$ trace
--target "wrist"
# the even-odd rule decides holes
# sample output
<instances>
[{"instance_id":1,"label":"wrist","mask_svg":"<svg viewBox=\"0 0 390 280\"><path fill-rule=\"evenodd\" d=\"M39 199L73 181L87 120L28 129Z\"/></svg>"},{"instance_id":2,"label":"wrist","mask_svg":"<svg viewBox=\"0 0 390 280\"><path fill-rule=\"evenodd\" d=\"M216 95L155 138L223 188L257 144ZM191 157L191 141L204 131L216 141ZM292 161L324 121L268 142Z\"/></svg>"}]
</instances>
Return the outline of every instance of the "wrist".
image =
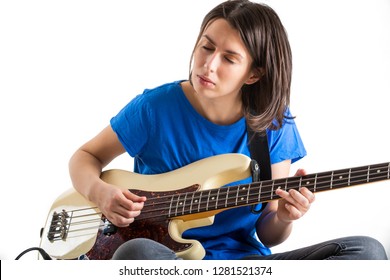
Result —
<instances>
[{"instance_id":1,"label":"wrist","mask_svg":"<svg viewBox=\"0 0 390 280\"><path fill-rule=\"evenodd\" d=\"M277 211L275 214L276 222L282 225L288 226L293 224L293 220L289 219L284 219L286 218L280 217L280 216Z\"/></svg>"},{"instance_id":2,"label":"wrist","mask_svg":"<svg viewBox=\"0 0 390 280\"><path fill-rule=\"evenodd\" d=\"M86 194L85 194L87 199L92 202L98 205L100 200L101 195L104 194L106 187L106 183L99 178L100 179L98 179L91 183L87 189Z\"/></svg>"}]
</instances>

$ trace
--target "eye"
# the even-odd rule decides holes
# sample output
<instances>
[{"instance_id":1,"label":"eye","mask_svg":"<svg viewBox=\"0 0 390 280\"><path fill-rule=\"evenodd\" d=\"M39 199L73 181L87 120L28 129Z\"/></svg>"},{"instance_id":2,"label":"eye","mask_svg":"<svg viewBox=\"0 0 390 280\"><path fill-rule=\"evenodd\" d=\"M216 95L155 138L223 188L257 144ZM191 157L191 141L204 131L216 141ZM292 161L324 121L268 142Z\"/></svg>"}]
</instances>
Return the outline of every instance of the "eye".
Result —
<instances>
[{"instance_id":1,"label":"eye","mask_svg":"<svg viewBox=\"0 0 390 280\"><path fill-rule=\"evenodd\" d=\"M210 46L205 45L201 47L203 48L203 49L207 51L213 51L214 49L214 48Z\"/></svg>"},{"instance_id":2,"label":"eye","mask_svg":"<svg viewBox=\"0 0 390 280\"><path fill-rule=\"evenodd\" d=\"M225 55L225 59L228 63L233 64L236 62L232 59L226 56Z\"/></svg>"}]
</instances>

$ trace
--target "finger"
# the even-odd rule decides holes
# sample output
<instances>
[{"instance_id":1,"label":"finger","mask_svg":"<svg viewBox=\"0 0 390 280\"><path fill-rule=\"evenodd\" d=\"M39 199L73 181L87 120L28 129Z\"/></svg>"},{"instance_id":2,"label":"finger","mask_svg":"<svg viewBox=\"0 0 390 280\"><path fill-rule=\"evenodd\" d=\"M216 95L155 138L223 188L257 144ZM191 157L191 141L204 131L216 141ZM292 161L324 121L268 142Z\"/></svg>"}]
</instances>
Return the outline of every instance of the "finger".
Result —
<instances>
[{"instance_id":1,"label":"finger","mask_svg":"<svg viewBox=\"0 0 390 280\"><path fill-rule=\"evenodd\" d=\"M131 192L132 191L125 190L123 193L126 198L134 202L144 202L146 201L146 197L144 196L139 196Z\"/></svg>"},{"instance_id":2,"label":"finger","mask_svg":"<svg viewBox=\"0 0 390 280\"><path fill-rule=\"evenodd\" d=\"M110 219L110 222L119 227L126 227L133 223L135 219L133 218L124 218L124 217L119 215L115 215L111 221Z\"/></svg>"},{"instance_id":3,"label":"finger","mask_svg":"<svg viewBox=\"0 0 390 280\"><path fill-rule=\"evenodd\" d=\"M298 169L295 174L294 176L303 176L307 175L307 173L305 169Z\"/></svg>"},{"instance_id":4,"label":"finger","mask_svg":"<svg viewBox=\"0 0 390 280\"><path fill-rule=\"evenodd\" d=\"M300 193L308 200L310 204L314 202L315 200L315 194L309 190L309 189L305 187L301 187L300 189Z\"/></svg>"},{"instance_id":5,"label":"finger","mask_svg":"<svg viewBox=\"0 0 390 280\"><path fill-rule=\"evenodd\" d=\"M120 227L124 227L129 225L130 223L134 222L134 218L127 218L120 214L115 211L111 211L107 213L106 212L105 216L110 222L116 226Z\"/></svg>"},{"instance_id":6,"label":"finger","mask_svg":"<svg viewBox=\"0 0 390 280\"><path fill-rule=\"evenodd\" d=\"M289 212L289 218L292 220L296 220L302 217L303 215L303 213L298 209L291 204L287 203L285 205L286 210Z\"/></svg>"},{"instance_id":7,"label":"finger","mask_svg":"<svg viewBox=\"0 0 390 280\"><path fill-rule=\"evenodd\" d=\"M121 206L128 211L141 211L144 206L144 201L146 201L146 197L141 197L134 194L129 191L125 191L124 190L122 199L119 200L119 205Z\"/></svg>"},{"instance_id":8,"label":"finger","mask_svg":"<svg viewBox=\"0 0 390 280\"><path fill-rule=\"evenodd\" d=\"M120 205L118 205L112 213L113 217L113 220L109 220L113 223L118 226L123 227L127 226L134 222L135 218L139 216L142 212L140 210L130 211L126 209Z\"/></svg>"},{"instance_id":9,"label":"finger","mask_svg":"<svg viewBox=\"0 0 390 280\"><path fill-rule=\"evenodd\" d=\"M288 202L290 198L290 194L286 191L280 188L279 188L275 190L275 194L282 198L288 200Z\"/></svg>"},{"instance_id":10,"label":"finger","mask_svg":"<svg viewBox=\"0 0 390 280\"><path fill-rule=\"evenodd\" d=\"M289 193L293 199L295 203L292 203L299 209L305 210L308 209L310 206L310 202L308 198L303 195L300 191L294 190L290 190Z\"/></svg>"},{"instance_id":11,"label":"finger","mask_svg":"<svg viewBox=\"0 0 390 280\"><path fill-rule=\"evenodd\" d=\"M122 217L126 218L126 219L138 217L140 215L141 211L142 210L129 210L125 208L120 205L117 205L113 210L113 212Z\"/></svg>"},{"instance_id":12,"label":"finger","mask_svg":"<svg viewBox=\"0 0 390 280\"><path fill-rule=\"evenodd\" d=\"M274 192L279 196L284 199L290 204L295 207L299 210L303 211L307 211L307 210L310 205L310 204L307 198L299 192L293 189L292 189L287 192L281 189L278 189Z\"/></svg>"}]
</instances>

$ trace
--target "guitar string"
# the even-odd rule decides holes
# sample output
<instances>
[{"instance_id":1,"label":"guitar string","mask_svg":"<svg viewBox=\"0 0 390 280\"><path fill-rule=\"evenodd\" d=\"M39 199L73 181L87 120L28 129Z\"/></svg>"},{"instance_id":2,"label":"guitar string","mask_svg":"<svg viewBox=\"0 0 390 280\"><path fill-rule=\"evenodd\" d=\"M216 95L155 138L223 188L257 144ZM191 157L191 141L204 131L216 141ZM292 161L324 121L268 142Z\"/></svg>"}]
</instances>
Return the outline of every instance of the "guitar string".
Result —
<instances>
[{"instance_id":1,"label":"guitar string","mask_svg":"<svg viewBox=\"0 0 390 280\"><path fill-rule=\"evenodd\" d=\"M71 223L68 228L66 234L66 238L73 238L77 236L71 236L69 235L75 233L80 232L84 232L88 230L97 230L106 226L105 224L100 224L97 226L93 226L81 228L74 229L70 230L70 227L75 225L75 223ZM98 218L93 220L84 221L85 224L94 222L98 222L102 220ZM148 219L153 218L162 218L162 220L166 220L160 215L162 214L155 214L157 215L148 217ZM264 201L275 199L277 198L269 196L264 198ZM202 207L199 212L206 211L211 211L208 207L202 208L204 207ZM58 241L63 239L61 237L57 237L52 241ZM255 204L259 202L255 199L249 203ZM54 235L56 233L58 234L62 232L60 231L54 231ZM96 232L92 232L89 234L96 234ZM87 235L88 237L88 234L83 234L79 236ZM143 218L139 218L141 219L136 219L139 220L143 220ZM366 180L362 180L363 183ZM388 176L384 177L382 178L388 178L386 177ZM78 218L77 215L76 218ZM324 188L326 187L321 187ZM330 188L325 188L328 189ZM239 205L238 203L237 206ZM97 212L96 215L98 214ZM187 213L190 214L192 213ZM171 217L166 217L169 218Z\"/></svg>"},{"instance_id":2,"label":"guitar string","mask_svg":"<svg viewBox=\"0 0 390 280\"><path fill-rule=\"evenodd\" d=\"M230 189L242 187L252 187L258 185L262 185L262 187L270 187L278 185L283 185L290 183L296 183L300 181L304 182L305 181L313 180L317 177L317 184L325 184L329 185L332 181L334 182L342 180L345 180L349 178L352 180L360 177L367 178L367 171L361 170L357 170L350 172L345 169L346 172L342 173L335 173L341 171L334 171L333 174L335 176L343 176L342 178L336 178L332 180L326 181L321 181L322 179L331 177L332 172L325 172L314 174L309 174L304 176L290 177L280 179L261 181L263 182L256 182L252 183L233 186L224 187L218 189L224 189L230 188ZM176 195L179 196L188 194L193 192L188 193L170 194L166 196L148 198L148 203L155 200L160 201L164 198L171 198ZM209 191L213 191L217 192L218 188L214 188L214 189L199 191L195 193L204 193ZM371 174L371 179L376 179L378 176L373 176L378 174L382 175L384 172ZM383 170L379 167L370 170L370 172L375 171L379 171ZM388 177L386 174L382 179ZM308 186L302 184L301 187ZM349 175L346 179L344 176ZM366 172L363 174L359 173ZM355 177L352 176L354 173ZM356 176L357 172L359 174ZM278 184L274 183L278 182Z\"/></svg>"},{"instance_id":3,"label":"guitar string","mask_svg":"<svg viewBox=\"0 0 390 280\"><path fill-rule=\"evenodd\" d=\"M291 177L280 179L272 180L268 180L261 182L257 182L249 184L245 184L223 188L206 190L195 192L197 193L214 192L218 192L218 190L227 191L227 189L242 188L255 188L256 191L256 186L259 188L268 188L278 186L288 190L299 187L305 187L315 186L319 184L326 184L326 186L333 182L333 183L341 180L345 180L349 179L354 180L360 177L367 178L367 171L373 172L374 171L378 171L382 173L375 173L371 175L372 179L383 179L389 176L384 175L383 177L373 176L378 174L382 175L386 172L381 172L382 168L381 167L387 168L389 164L387 163L382 165L375 168L369 168L364 166L364 170L361 170L363 167L358 170L347 171L348 169L318 173L316 174L309 174L304 176L296 177ZM186 192L188 193L170 194L165 196L157 197L152 197L147 200L149 204L145 205L144 210L148 205L154 208L157 205L164 205L168 202L163 200L168 198L170 203L172 197L176 196L181 197L179 196L191 194L194 192ZM316 179L318 183L308 184L300 184L299 186L295 186L286 188L282 187L281 186L293 183L303 182L307 182ZM336 178L332 180L326 181L320 181L324 178L329 178L332 174L332 172L334 176L342 176L342 178ZM338 173L341 171L346 171L343 173ZM155 199L159 203L154 203ZM386 173L387 175L389 171L387 169ZM80 210L80 209L72 211L74 212ZM158 209L155 211L161 210L165 210L163 209ZM362 179L362 183L366 180ZM343 176L348 176L347 179ZM334 183L333 186L337 186ZM320 189L317 186L316 189ZM355 175L358 173L358 176ZM360 173L364 172L364 174ZM188 201L189 199L185 200Z\"/></svg>"},{"instance_id":4,"label":"guitar string","mask_svg":"<svg viewBox=\"0 0 390 280\"><path fill-rule=\"evenodd\" d=\"M288 182L288 178L278 182L281 184L266 185L268 184L255 183L230 187L230 189L234 187L238 189L235 193L239 190L239 187L244 188L250 188L256 190L262 188L266 189L271 187L271 188L275 189L275 187L284 189L288 190L293 189L298 187L302 187L302 184L298 186L288 187L286 185L292 182ZM341 180L348 180L344 178L335 179L331 181L321 181L322 177L317 177L317 184L311 183L309 182L316 178L302 178L301 180L297 179L295 183L299 181L308 183L310 184L303 184L303 186L309 187L314 186L321 184L327 184L323 187L319 186L315 187L318 192L322 189L328 189L329 182L333 182L333 187L337 188L338 186L346 184L337 184L337 182ZM168 201L158 203L150 204L146 204L144 208L145 209L152 207L155 209L152 211L148 211L142 210L143 213L166 210L168 208L157 208L156 210L156 205L166 205ZM179 194L169 195L164 197L152 198L148 199L148 202L155 200L161 201L162 199L167 198L171 201L172 197L177 196L177 201L180 201L179 197L187 195L192 193L183 193L178 195ZM354 176L354 183L356 183L356 178L361 177L363 178L357 182L365 182L366 175L360 174L358 177ZM209 190L205 190L200 192L210 192L208 193L214 192L219 189L211 189ZM378 176L372 179L383 179L388 176ZM182 201L183 202L193 201L193 198L189 195L190 198ZM272 190L271 190L267 192L262 192L262 194L272 193ZM224 192L228 192L227 188L220 189ZM78 209L69 212L81 211L84 209ZM257 197L258 193L250 194ZM247 195L242 195L238 198L245 197ZM235 196L230 199L234 199L237 197ZM286 187L280 187L284 184ZM73 216L76 217L83 217L81 216ZM340 176L343 174L336 174ZM98 207L94 207L90 209L97 208ZM294 178L293 176L289 178ZM229 192L232 193L232 191Z\"/></svg>"},{"instance_id":5,"label":"guitar string","mask_svg":"<svg viewBox=\"0 0 390 280\"><path fill-rule=\"evenodd\" d=\"M317 174L317 183L310 183L304 186L308 187L320 184L326 184L326 186L317 186L315 190L320 191L323 189L329 190L329 183L333 182L332 186L336 188L341 185L344 187L345 183L337 184L337 181L344 181L348 179L353 180L352 184L361 183L366 181L367 176L370 177L370 175L365 174L361 174L364 170L354 170L353 172L339 173L334 173L338 171L335 171L332 173L338 176L342 176L348 174L352 174L347 178L342 178L326 181L321 181L322 178L328 178L332 172L325 172ZM266 181L255 183L240 186L234 186L229 188L237 187L239 192L239 188L244 186L255 190L258 189L264 189L272 187L275 187L275 181L279 181L280 185L285 184L292 183L287 180L295 180L295 183L301 182L311 181L315 179L314 175L307 175L300 177L288 177L288 178L270 181L273 182L273 186L264 184ZM149 216L144 218L140 217L136 220L150 219L151 218L161 217L161 211L165 211L171 208L170 201L165 201L167 202L155 203L154 205L146 204L143 209L147 209L151 207L155 208L156 204L165 205L169 204L169 207L162 208L150 210L142 211L142 213L151 213L156 212L160 212L154 216ZM247 197L249 198L244 201L249 201L253 204L259 203L258 199L259 195L258 192L254 194L237 196L238 198ZM273 194L272 190L271 190L263 193L264 197L261 196L259 197L264 198L263 202L279 198ZM374 174L378 176L371 175L372 178L370 179L377 180L388 179L388 175L383 175L384 172ZM72 222L71 225L75 225L96 222L101 219L97 218L91 220L87 220L80 222ZM73 216L73 219L77 219L88 216L100 215L102 213L100 212L93 213ZM185 206L187 202L193 203L193 200L190 195L188 200L183 200L184 204L182 213L186 212L185 211ZM98 208L96 207L90 207L92 208L77 209L69 212L69 213L78 212L85 210L90 210ZM172 197L177 196L178 198L181 196L185 196L186 192L182 194L177 194L165 196L167 198L172 199ZM207 206L197 208L199 212L210 211ZM299 186L290 187L285 189L287 190L299 187L303 187L301 183ZM154 200L160 200L164 197L160 197L158 198L151 198L147 201ZM368 170L371 171L380 170L382 168L379 167ZM210 190L206 190L201 192L211 192L219 189L212 189ZM199 202L201 205L205 204L210 201ZM353 173L359 173L359 176L352 176ZM217 209L222 209L218 207L218 202L215 203ZM228 206L237 206L230 203L229 202ZM325 176L318 176L320 174L328 174ZM363 178L356 181L356 179L361 177ZM257 197L254 201L252 197ZM235 197L229 199L236 199L236 195ZM193 214L192 212L185 214ZM97 228L104 226L103 224ZM83 229L76 229L79 231ZM241 199L236 202L242 201ZM168 215L167 218L171 218ZM175 206L178 208L178 205ZM180 201L179 199L176 201Z\"/></svg>"},{"instance_id":6,"label":"guitar string","mask_svg":"<svg viewBox=\"0 0 390 280\"><path fill-rule=\"evenodd\" d=\"M176 202L175 208L179 208L184 210L185 215L194 214L201 212L214 210L223 209L220 204L225 205L225 200L233 201L235 203L229 202L225 208L229 208L233 206L238 206L242 202L246 202L243 204L254 204L262 202L266 202L275 199L280 198L272 191L272 187L273 186L260 186L256 187L249 187L253 189L252 193L248 195L246 190L238 191L238 195L216 200L214 204L208 199L199 203L200 205L211 204L217 207L213 210L212 207L200 207L198 212L188 212L191 204L193 204L193 201L191 197L184 200L177 199ZM319 184L326 184L326 186L318 186L317 182L316 192L330 190L329 182L324 181ZM147 211L142 211L143 214L148 213L152 213L158 211L160 216L162 211L168 210L173 207L160 208L156 209L154 204L153 206L154 209ZM338 189L341 186L349 186L344 183L338 183L337 180L333 180L332 188ZM358 183L363 183L367 181L364 177L359 180L355 180L351 185ZM259 193L256 193L256 190L266 188L271 189L271 190L262 192L259 197ZM310 188L310 186L315 186L311 182L310 184L302 186ZM382 179L389 178L386 176L378 177L375 179ZM295 189L297 186L287 188L287 190ZM176 211L182 214L176 216L180 216L184 215L182 211ZM165 202L166 203L159 203L162 205L166 205L169 203ZM273 190L275 190L278 188L276 184ZM149 216L144 218L150 218L154 216ZM227 190L226 193L222 193L222 195L227 194ZM185 196L185 192L181 195ZM237 194L237 192L232 192ZM182 203L180 205L177 203ZM221 196L221 193L218 195ZM258 198L262 198L259 200Z\"/></svg>"},{"instance_id":7,"label":"guitar string","mask_svg":"<svg viewBox=\"0 0 390 280\"><path fill-rule=\"evenodd\" d=\"M72 222L69 226L69 230L67 231L67 238L71 238L76 236L69 236L68 234L73 233L81 232L89 230L96 230L102 228L103 228L107 225L101 224L97 226L88 227L82 228L78 228L70 230L70 226L73 226L79 223L76 223ZM157 214L154 216L150 216L146 218L141 217L136 220L140 221L146 219L156 218L160 218L163 220L167 219L161 216L161 214ZM269 195L265 197L264 196L264 201L268 201L274 199L276 199L276 196L272 197L273 196ZM99 222L100 220L98 217L97 219L84 221L82 222L86 224L94 222ZM199 212L208 211L212 211L206 207L202 208L201 207ZM254 200L249 203L255 204L259 202L257 199ZM53 241L57 241L62 240L59 236ZM330 189L327 187L320 187L317 189L326 189ZM54 233L60 233L60 231L54 231ZM387 176L383 176L382 178L387 178ZM360 180L361 182L365 182L365 180ZM74 218L79 218L79 216L75 216ZM94 214L98 216L99 213ZM254 196L258 197L258 194ZM239 206L239 202L238 204L235 206ZM190 214L194 214L192 213L187 213ZM94 234L96 233L92 233L90 234ZM171 217L166 217L169 218Z\"/></svg>"},{"instance_id":8,"label":"guitar string","mask_svg":"<svg viewBox=\"0 0 390 280\"><path fill-rule=\"evenodd\" d=\"M248 188L250 188L253 196L259 196L259 192L256 192L256 190L266 189L260 193L263 194L273 193L276 188L280 188L288 190L301 187L312 187L316 186L316 191L330 188L328 187L332 182L332 186L336 188L345 185L344 183L337 184L337 182L351 181L351 185L357 183L356 179L361 177L363 178L357 182L366 182L367 174L359 174L364 171L359 170L354 172L354 176L352 176L353 172L347 178L343 177L350 174L350 172L333 174L338 176L342 176L342 178L336 178L332 180L322 181L322 179L330 177L331 172L326 172L327 176L322 176L308 175L300 177L290 177L282 179L273 180L240 185L217 189L204 190L196 193L209 193L206 197L210 197L211 192L214 196L218 195L219 190L219 197L223 191L222 195L228 192L235 194L240 191L240 189L245 188L244 191ZM173 197L177 196L175 202L185 202L185 203L193 201L192 192L189 193L185 193L170 195L164 197L152 198L148 199L148 203L153 203L153 200L157 200L161 203L148 204L155 209L153 211L160 211L167 210L167 208L156 208L156 205L165 205L168 201L162 201L166 197L170 204ZM380 177L371 175L371 180L380 179L385 179L387 176ZM286 185L293 183L298 183L302 183L298 186L289 187ZM247 197L247 194L241 195L237 198ZM146 204L142 213L147 213L152 211L145 211ZM183 197L188 197L184 200L180 199L181 195ZM236 196L233 196L229 199L236 199ZM374 174L383 175L383 172ZM315 181L314 183L310 183L310 181ZM321 187L322 183L326 185ZM235 187L237 190L232 191ZM355 173L359 173L358 177ZM323 175L326 173L320 173Z\"/></svg>"},{"instance_id":9,"label":"guitar string","mask_svg":"<svg viewBox=\"0 0 390 280\"><path fill-rule=\"evenodd\" d=\"M188 199L181 201L190 202L194 199L189 194L193 193L183 193L181 194L168 195L164 197L153 198L149 198L148 201L149 203L144 206L142 213L146 213L158 211L163 211L169 208L157 208L156 210L156 205L166 205L167 203L171 203L172 198L176 196L178 202L180 201L179 197L187 195ZM289 177L278 182L281 184L265 184L260 182L251 184L234 186L220 189L225 192L227 192L227 188L237 188L239 192L239 187L250 188L254 190L252 192L258 189L267 189L271 188L271 190L262 192L266 198L271 199L272 195L265 196L269 193L272 193L272 187L282 188L288 190L299 187L302 187L302 185L291 187L285 188L280 186L285 185L292 182L288 182L289 178L296 179L296 181L300 181L295 178L301 178L299 177ZM328 185L332 182L333 187L337 188L338 186L346 184L337 184L338 181L343 180L343 181L348 180L344 178L327 181L321 181L324 177L328 178L329 176L328 174L327 176L317 177L317 182L315 185L314 183L302 184L307 187L316 186L316 190L319 191L323 189L329 189ZM363 177L357 182L365 182L366 175L359 174L359 176L352 177L354 182L352 183L357 183L356 178ZM301 182L309 182L315 179L315 177L311 178L306 178L305 179L303 175ZM154 200L162 201L163 199L168 197L169 201L165 201L158 203L151 204L150 202ZM209 192L209 193L214 192L219 189L212 189L201 191L202 193ZM384 175L382 176L377 176L371 179L384 179L388 177ZM78 208L77 210L69 211L70 213L83 210ZM145 210L151 207L155 210L150 211ZM339 172L338 176L344 175L350 173L346 173L340 174ZM258 193L255 193L251 196L258 196ZM246 195L242 195L237 198L246 197ZM324 184L327 186L317 186L320 184ZM235 196L230 199L234 199L237 197ZM75 219L80 216L74 216ZM202 202L207 204L207 199L206 202ZM360 173L363 171L358 171Z\"/></svg>"},{"instance_id":10,"label":"guitar string","mask_svg":"<svg viewBox=\"0 0 390 280\"><path fill-rule=\"evenodd\" d=\"M254 203L258 203L258 201L257 199L253 200L252 199L248 199L247 201L249 200ZM201 207L203 208L200 208L201 211L208 210L207 206L206 208ZM267 200L268 199L273 199L271 198L273 197L269 196L264 198ZM382 176L380 177L377 178L379 179L386 178L388 177ZM75 218L79 218L82 216L75 216ZM93 222L99 221L98 220L98 219L93 220ZM76 229L78 230L73 230L75 231L79 231L83 229ZM324 188L329 189L328 187L322 187L324 190ZM365 182L366 181L362 179L361 182ZM333 185L336 187L339 185L335 184ZM84 221L84 223L88 223L88 221ZM318 189L321 189L321 187L318 187ZM71 224L74 225L78 223L76 223ZM148 218L152 218L152 216ZM91 226L90 228L87 229L91 229ZM256 197L258 196L256 195L255 195ZM99 213L94 214L95 215ZM158 217L156 216L154 216L154 217ZM82 215L85 216L87 215ZM344 185L343 183L342 185ZM189 214L191 214L190 212ZM71 230L70 232L72 232ZM159 216L160 218L160 215Z\"/></svg>"}]
</instances>

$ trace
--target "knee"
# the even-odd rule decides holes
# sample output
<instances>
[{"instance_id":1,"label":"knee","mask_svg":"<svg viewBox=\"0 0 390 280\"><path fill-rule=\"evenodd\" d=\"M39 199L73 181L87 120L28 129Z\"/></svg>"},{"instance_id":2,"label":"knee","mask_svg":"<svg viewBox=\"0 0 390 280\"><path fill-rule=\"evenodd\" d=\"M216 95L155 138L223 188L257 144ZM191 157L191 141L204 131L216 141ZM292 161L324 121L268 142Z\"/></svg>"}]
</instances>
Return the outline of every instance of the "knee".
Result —
<instances>
[{"instance_id":1,"label":"knee","mask_svg":"<svg viewBox=\"0 0 390 280\"><path fill-rule=\"evenodd\" d=\"M359 237L361 244L362 251L362 255L363 259L372 260L387 260L387 257L386 252L383 246L378 240L371 237L364 236L360 236L362 237Z\"/></svg>"},{"instance_id":2,"label":"knee","mask_svg":"<svg viewBox=\"0 0 390 280\"><path fill-rule=\"evenodd\" d=\"M171 250L165 246L152 240L143 238L137 238L128 241L122 244L115 252L112 258L114 260L142 260L171 259L177 259L176 254Z\"/></svg>"}]
</instances>

